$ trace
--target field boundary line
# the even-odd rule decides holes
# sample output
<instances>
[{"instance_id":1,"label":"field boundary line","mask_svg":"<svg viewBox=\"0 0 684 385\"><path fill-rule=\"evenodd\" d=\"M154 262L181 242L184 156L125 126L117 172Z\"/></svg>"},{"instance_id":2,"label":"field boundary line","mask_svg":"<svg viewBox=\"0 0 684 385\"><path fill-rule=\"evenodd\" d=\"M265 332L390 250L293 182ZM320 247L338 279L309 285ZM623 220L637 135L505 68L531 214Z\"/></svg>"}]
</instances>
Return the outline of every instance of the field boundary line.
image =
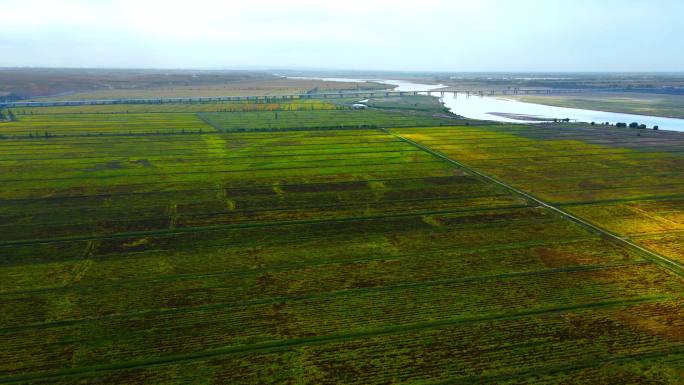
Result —
<instances>
[{"instance_id":1,"label":"field boundary line","mask_svg":"<svg viewBox=\"0 0 684 385\"><path fill-rule=\"evenodd\" d=\"M294 347L310 345L317 345L341 341L424 330L435 329L462 324L470 324L491 321L501 321L573 311L579 311L597 309L606 309L623 306L635 305L669 299L665 296L646 296L637 298L586 303L537 309L509 314L503 313L493 313L478 317L457 317L446 319L408 324L387 326L366 331L362 330L354 332L324 335L287 340L274 340L248 345L238 345L155 358L107 364L94 365L87 367L64 369L46 373L30 373L0 378L0 383L10 383L22 381L43 380L65 377L147 367L208 358L214 357L252 352L267 352L285 350L289 350Z\"/></svg>"},{"instance_id":2,"label":"field boundary line","mask_svg":"<svg viewBox=\"0 0 684 385\"><path fill-rule=\"evenodd\" d=\"M684 277L684 266L677 262L661 255L644 247L638 245L605 229L572 214L560 208L550 204L534 196L485 173L479 171L449 157L441 152L434 150L394 132L387 130L382 130L389 134L393 135L408 143L429 153L436 157L454 165L466 171L478 176L491 183L503 187L517 195L558 214L563 218L572 222L591 232L596 233L616 243L638 251L645 255L649 259L679 275Z\"/></svg>"}]
</instances>

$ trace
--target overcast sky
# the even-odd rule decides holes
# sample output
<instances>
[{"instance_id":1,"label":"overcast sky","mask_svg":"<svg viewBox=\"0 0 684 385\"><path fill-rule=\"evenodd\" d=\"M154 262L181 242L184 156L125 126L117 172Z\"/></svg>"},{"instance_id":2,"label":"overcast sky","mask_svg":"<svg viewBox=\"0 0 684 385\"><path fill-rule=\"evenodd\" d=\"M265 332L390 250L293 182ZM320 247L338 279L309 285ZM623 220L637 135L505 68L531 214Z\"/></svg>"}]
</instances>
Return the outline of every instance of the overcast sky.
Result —
<instances>
[{"instance_id":1,"label":"overcast sky","mask_svg":"<svg viewBox=\"0 0 684 385\"><path fill-rule=\"evenodd\" d=\"M404 70L496 71L684 71L684 0L362 0L329 1L321 0L183 0L101 0L0 0L0 66L176 68L312 68Z\"/></svg>"}]
</instances>

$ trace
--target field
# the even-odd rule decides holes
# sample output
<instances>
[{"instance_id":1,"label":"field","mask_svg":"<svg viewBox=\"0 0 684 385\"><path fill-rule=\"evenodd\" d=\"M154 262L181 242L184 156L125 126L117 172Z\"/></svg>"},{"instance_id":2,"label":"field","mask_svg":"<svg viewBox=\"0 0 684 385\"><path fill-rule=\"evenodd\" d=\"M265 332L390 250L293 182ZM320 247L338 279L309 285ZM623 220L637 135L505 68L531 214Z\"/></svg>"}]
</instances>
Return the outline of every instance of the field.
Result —
<instances>
[{"instance_id":1,"label":"field","mask_svg":"<svg viewBox=\"0 0 684 385\"><path fill-rule=\"evenodd\" d=\"M372 110L341 110L339 111L300 111L266 112L222 113L204 113L200 115L205 121L220 131L228 132L236 131L306 129L325 128L351 128L404 127L446 125L456 124L454 120L423 114L403 114L399 120L396 113L392 111Z\"/></svg>"},{"instance_id":2,"label":"field","mask_svg":"<svg viewBox=\"0 0 684 385\"><path fill-rule=\"evenodd\" d=\"M346 106L319 99L309 99L281 101L266 101L262 99L257 102L253 101L236 102L186 103L138 104L94 105L22 108L12 110L16 115L75 114L103 114L162 113L185 113L208 112L237 112L260 111L298 111L344 109Z\"/></svg>"},{"instance_id":3,"label":"field","mask_svg":"<svg viewBox=\"0 0 684 385\"><path fill-rule=\"evenodd\" d=\"M642 131L583 127L556 129L519 126L509 127L502 126L489 128L473 127L456 129L412 130L407 136L513 185L621 236L631 238L636 242L680 262L684 262L684 250L682 246L684 223L684 135L673 132Z\"/></svg>"},{"instance_id":4,"label":"field","mask_svg":"<svg viewBox=\"0 0 684 385\"><path fill-rule=\"evenodd\" d=\"M303 94L309 92L334 92L342 90L357 90L361 89L378 90L386 89L387 85L369 82L356 83L346 82L329 82L318 80L288 79L267 77L269 78L255 80L249 79L225 82L212 82L204 84L192 85L175 84L169 85L153 85L143 88L133 88L127 87L76 92L33 99L37 101L107 99L118 99L135 98L139 99L154 98L211 97L225 96Z\"/></svg>"},{"instance_id":5,"label":"field","mask_svg":"<svg viewBox=\"0 0 684 385\"><path fill-rule=\"evenodd\" d=\"M680 225L680 136L654 132L637 138L616 130L600 136L586 129L551 130L524 126L453 126L463 121L412 112L318 109L310 111L179 112L85 113L49 111L19 116L19 121L0 124L0 305L0 383L27 384L206 384L516 384L679 383L684 372L684 279L643 253L588 229L529 199L403 139L417 141L609 228L581 208L627 204ZM678 236L677 229L657 227L657 240ZM656 250L641 228L629 236ZM665 244L676 251L680 242Z\"/></svg>"},{"instance_id":6,"label":"field","mask_svg":"<svg viewBox=\"0 0 684 385\"><path fill-rule=\"evenodd\" d=\"M387 85L371 82L333 82L305 79L290 79L259 71L203 70L175 70L75 69L43 68L0 68L0 101L9 101L25 99L44 100L124 99L131 98L188 97L203 97L237 95L268 95L302 93L317 91L327 91L369 89L386 89Z\"/></svg>"},{"instance_id":7,"label":"field","mask_svg":"<svg viewBox=\"0 0 684 385\"><path fill-rule=\"evenodd\" d=\"M322 129L429 126L455 124L457 120L444 114L433 116L432 111L407 111L353 110L342 104L334 104L330 102L301 100L287 103L231 103L182 105L176 112L170 113L168 109L178 105L114 105L63 107L36 107L24 110L17 110L18 121L0 123L0 138L40 138L62 136L162 135L167 134L197 134L205 132L258 131L308 129ZM206 112L202 111L233 111L229 112Z\"/></svg>"}]
</instances>

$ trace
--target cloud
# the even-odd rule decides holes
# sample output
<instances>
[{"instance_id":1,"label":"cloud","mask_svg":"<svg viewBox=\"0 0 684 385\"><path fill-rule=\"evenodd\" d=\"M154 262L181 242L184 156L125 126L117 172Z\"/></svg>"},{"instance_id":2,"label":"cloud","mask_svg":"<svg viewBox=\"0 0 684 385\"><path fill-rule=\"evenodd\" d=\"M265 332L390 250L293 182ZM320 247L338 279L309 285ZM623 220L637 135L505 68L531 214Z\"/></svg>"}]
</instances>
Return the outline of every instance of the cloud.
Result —
<instances>
[{"instance_id":1,"label":"cloud","mask_svg":"<svg viewBox=\"0 0 684 385\"><path fill-rule=\"evenodd\" d=\"M682 64L671 63L672 57L682 59L683 53L672 54L673 47L662 42L670 37L684 35L684 28L677 18L684 10L679 1L654 0L646 4L631 0L478 0L401 0L348 1L291 0L229 1L207 0L182 1L126 0L93 1L75 0L3 0L3 21L0 25L0 65L99 66L109 62L116 66L139 67L223 67L251 65L350 68L489 70L520 69L592 70L592 60L606 70L606 51L617 58L635 56L630 63L615 60L614 68L660 67L670 69ZM628 42L639 42L644 47L635 47ZM650 63L638 56L650 56Z\"/></svg>"}]
</instances>

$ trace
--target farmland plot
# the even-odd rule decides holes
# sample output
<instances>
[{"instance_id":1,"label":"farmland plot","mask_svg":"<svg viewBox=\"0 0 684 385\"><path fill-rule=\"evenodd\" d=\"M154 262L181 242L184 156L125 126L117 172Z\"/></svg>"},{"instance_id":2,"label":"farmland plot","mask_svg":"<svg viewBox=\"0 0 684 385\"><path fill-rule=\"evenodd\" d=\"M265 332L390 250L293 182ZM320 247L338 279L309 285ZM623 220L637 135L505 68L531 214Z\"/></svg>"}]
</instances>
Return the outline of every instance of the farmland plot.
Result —
<instances>
[{"instance_id":1,"label":"farmland plot","mask_svg":"<svg viewBox=\"0 0 684 385\"><path fill-rule=\"evenodd\" d=\"M681 276L652 262L639 252L606 239L553 212L380 130L325 130L270 132L217 132L207 128L197 135L92 136L3 139L0 149L0 383L176 383L300 383L304 384L495 383L595 383L618 377L628 382L676 384L684 367L681 306L684 283ZM495 128L456 127L398 130L417 140L445 145L440 150L491 173L487 165L528 177L513 154L540 145L524 135ZM668 207L646 200L638 207L677 222L676 201ZM582 141L557 143L547 138L548 145L571 156ZM54 121L76 131L87 128L61 114ZM664 169L677 156L654 157ZM511 146L496 149L501 134ZM212 115L231 131L235 124ZM514 158L510 161L486 162L493 157ZM599 151L602 145L592 143L588 151ZM296 127L296 118L283 127Z\"/></svg>"},{"instance_id":2,"label":"farmland plot","mask_svg":"<svg viewBox=\"0 0 684 385\"><path fill-rule=\"evenodd\" d=\"M566 128L554 130L546 128L518 126L488 127L439 128L423 130L399 131L420 142L494 176L621 236L630 237L640 245L647 246L680 263L684 261L684 249L681 235L684 228L684 137L681 133L608 128Z\"/></svg>"}]
</instances>

